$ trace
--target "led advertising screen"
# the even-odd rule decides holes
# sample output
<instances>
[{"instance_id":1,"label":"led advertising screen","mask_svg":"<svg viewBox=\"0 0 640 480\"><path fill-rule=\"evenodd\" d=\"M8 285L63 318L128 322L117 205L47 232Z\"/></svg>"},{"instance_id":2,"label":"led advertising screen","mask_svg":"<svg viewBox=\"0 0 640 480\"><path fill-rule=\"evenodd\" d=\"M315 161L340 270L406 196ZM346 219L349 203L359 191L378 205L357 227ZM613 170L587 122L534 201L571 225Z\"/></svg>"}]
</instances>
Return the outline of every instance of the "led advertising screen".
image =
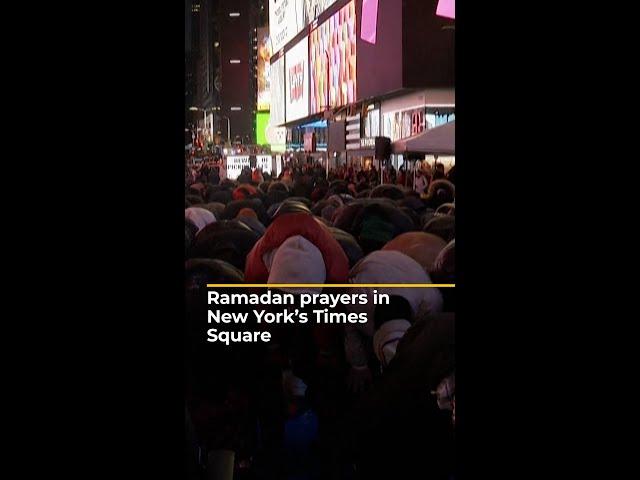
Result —
<instances>
[{"instance_id":1,"label":"led advertising screen","mask_svg":"<svg viewBox=\"0 0 640 480\"><path fill-rule=\"evenodd\" d=\"M269 5L269 25L273 53L279 51L299 33L328 8L337 1L335 0L270 0Z\"/></svg>"},{"instance_id":2,"label":"led advertising screen","mask_svg":"<svg viewBox=\"0 0 640 480\"><path fill-rule=\"evenodd\" d=\"M257 105L257 111L267 111L270 107L270 69L271 45L269 38L268 28L262 27L257 30Z\"/></svg>"},{"instance_id":3,"label":"led advertising screen","mask_svg":"<svg viewBox=\"0 0 640 480\"><path fill-rule=\"evenodd\" d=\"M286 137L287 129L284 127L276 127L270 124L270 114L267 112L261 112L256 114L256 143L259 145L269 145L272 152L281 152L285 151L286 145Z\"/></svg>"},{"instance_id":4,"label":"led advertising screen","mask_svg":"<svg viewBox=\"0 0 640 480\"><path fill-rule=\"evenodd\" d=\"M311 33L310 38L310 49L311 81L310 89L311 113L317 113L327 109L327 105L332 108L343 106L355 102L357 98L356 61L357 26L354 0L346 5Z\"/></svg>"},{"instance_id":5,"label":"led advertising screen","mask_svg":"<svg viewBox=\"0 0 640 480\"><path fill-rule=\"evenodd\" d=\"M356 14L360 30L358 34L357 54L358 76L358 99L364 99L403 89L403 38L407 32L403 32L403 5L411 1L417 2L425 0L364 0L356 5ZM424 42L406 43L405 49L414 51L425 48ZM420 40L422 30L414 34Z\"/></svg>"},{"instance_id":6,"label":"led advertising screen","mask_svg":"<svg viewBox=\"0 0 640 480\"><path fill-rule=\"evenodd\" d=\"M266 132L267 127L270 119L270 114L266 112L256 113L256 143L259 145L267 145Z\"/></svg>"},{"instance_id":7,"label":"led advertising screen","mask_svg":"<svg viewBox=\"0 0 640 480\"><path fill-rule=\"evenodd\" d=\"M287 122L299 119L309 115L309 84L308 37L306 37L287 52L285 56L286 106L285 110Z\"/></svg>"},{"instance_id":8,"label":"led advertising screen","mask_svg":"<svg viewBox=\"0 0 640 480\"><path fill-rule=\"evenodd\" d=\"M436 15L441 16L446 18L455 19L455 0L439 0L436 11Z\"/></svg>"},{"instance_id":9,"label":"led advertising screen","mask_svg":"<svg viewBox=\"0 0 640 480\"><path fill-rule=\"evenodd\" d=\"M285 61L284 57L280 57L279 59L270 65L270 97L271 95L270 110L271 122L275 125L280 125L285 123L285 80L284 65Z\"/></svg>"}]
</instances>

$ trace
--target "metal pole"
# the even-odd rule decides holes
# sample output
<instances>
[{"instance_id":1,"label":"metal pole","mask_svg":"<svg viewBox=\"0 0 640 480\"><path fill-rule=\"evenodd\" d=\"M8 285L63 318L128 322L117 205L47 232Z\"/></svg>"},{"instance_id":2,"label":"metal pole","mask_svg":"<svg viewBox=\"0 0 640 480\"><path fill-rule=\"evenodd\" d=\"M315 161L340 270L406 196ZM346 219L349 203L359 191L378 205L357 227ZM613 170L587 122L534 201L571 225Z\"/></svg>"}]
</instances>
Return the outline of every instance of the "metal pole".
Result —
<instances>
[{"instance_id":1,"label":"metal pole","mask_svg":"<svg viewBox=\"0 0 640 480\"><path fill-rule=\"evenodd\" d=\"M211 121L210 123L211 127L212 143L214 139L214 115L212 111L211 116Z\"/></svg>"},{"instance_id":2,"label":"metal pole","mask_svg":"<svg viewBox=\"0 0 640 480\"><path fill-rule=\"evenodd\" d=\"M206 146L206 137L205 133L206 127L206 109L203 109L203 116L204 114L203 121L203 128L202 132L203 144L203 151L206 151L205 144Z\"/></svg>"},{"instance_id":3,"label":"metal pole","mask_svg":"<svg viewBox=\"0 0 640 480\"><path fill-rule=\"evenodd\" d=\"M229 146L231 145L230 138L230 121L229 117L223 116L223 118L227 120L227 142L229 145Z\"/></svg>"}]
</instances>

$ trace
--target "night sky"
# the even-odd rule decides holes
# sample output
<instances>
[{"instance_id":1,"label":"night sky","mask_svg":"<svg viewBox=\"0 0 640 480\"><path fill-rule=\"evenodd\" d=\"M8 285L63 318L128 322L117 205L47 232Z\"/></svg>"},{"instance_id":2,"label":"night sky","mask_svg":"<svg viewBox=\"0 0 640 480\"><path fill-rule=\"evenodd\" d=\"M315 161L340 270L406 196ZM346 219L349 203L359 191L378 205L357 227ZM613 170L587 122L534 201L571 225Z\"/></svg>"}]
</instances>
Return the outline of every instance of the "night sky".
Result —
<instances>
[{"instance_id":1,"label":"night sky","mask_svg":"<svg viewBox=\"0 0 640 480\"><path fill-rule=\"evenodd\" d=\"M191 49L191 17L192 0L185 0L185 52L189 52Z\"/></svg>"}]
</instances>

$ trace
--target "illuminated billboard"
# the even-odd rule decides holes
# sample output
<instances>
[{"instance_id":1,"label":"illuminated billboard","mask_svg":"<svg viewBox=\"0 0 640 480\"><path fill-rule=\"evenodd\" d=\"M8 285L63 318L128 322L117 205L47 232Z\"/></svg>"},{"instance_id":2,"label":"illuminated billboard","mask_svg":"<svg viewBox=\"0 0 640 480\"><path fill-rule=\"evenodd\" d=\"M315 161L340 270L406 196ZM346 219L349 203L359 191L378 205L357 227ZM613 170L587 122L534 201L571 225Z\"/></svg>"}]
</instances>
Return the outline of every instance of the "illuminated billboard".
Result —
<instances>
[{"instance_id":1,"label":"illuminated billboard","mask_svg":"<svg viewBox=\"0 0 640 480\"><path fill-rule=\"evenodd\" d=\"M455 19L455 0L439 0L436 11L436 15L441 16L446 18Z\"/></svg>"},{"instance_id":2,"label":"illuminated billboard","mask_svg":"<svg viewBox=\"0 0 640 480\"><path fill-rule=\"evenodd\" d=\"M352 0L310 34L310 47L311 83L310 87L311 113L318 113L330 107L334 108L354 103L357 99L356 61L357 26L354 0Z\"/></svg>"},{"instance_id":3,"label":"illuminated billboard","mask_svg":"<svg viewBox=\"0 0 640 480\"><path fill-rule=\"evenodd\" d=\"M284 57L280 57L279 59L270 65L270 94L271 98L270 105L270 110L271 122L275 125L280 125L285 123L285 78L284 65L285 61Z\"/></svg>"},{"instance_id":4,"label":"illuminated billboard","mask_svg":"<svg viewBox=\"0 0 640 480\"><path fill-rule=\"evenodd\" d=\"M309 84L308 37L306 37L287 52L285 56L285 77L286 87L285 91L286 101L286 106L285 110L287 123L288 122L309 116Z\"/></svg>"},{"instance_id":5,"label":"illuminated billboard","mask_svg":"<svg viewBox=\"0 0 640 480\"><path fill-rule=\"evenodd\" d=\"M259 145L267 145L266 134L266 129L268 125L270 117L269 113L256 113L256 143Z\"/></svg>"},{"instance_id":6,"label":"illuminated billboard","mask_svg":"<svg viewBox=\"0 0 640 480\"><path fill-rule=\"evenodd\" d=\"M362 6L361 23L361 39L372 44L376 44L377 34L378 0L363 0Z\"/></svg>"},{"instance_id":7,"label":"illuminated billboard","mask_svg":"<svg viewBox=\"0 0 640 480\"><path fill-rule=\"evenodd\" d=\"M272 51L276 52L280 50L300 32L318 17L323 12L336 2L336 0L269 0L269 21L270 35L272 46Z\"/></svg>"},{"instance_id":8,"label":"illuminated billboard","mask_svg":"<svg viewBox=\"0 0 640 480\"><path fill-rule=\"evenodd\" d=\"M262 27L257 30L257 111L267 111L270 107L270 69L271 45L269 38L268 28Z\"/></svg>"},{"instance_id":9,"label":"illuminated billboard","mask_svg":"<svg viewBox=\"0 0 640 480\"><path fill-rule=\"evenodd\" d=\"M270 114L267 112L256 113L256 143L259 145L270 145L272 151L284 151L286 144L286 133L287 131L285 127L276 127L270 124Z\"/></svg>"}]
</instances>

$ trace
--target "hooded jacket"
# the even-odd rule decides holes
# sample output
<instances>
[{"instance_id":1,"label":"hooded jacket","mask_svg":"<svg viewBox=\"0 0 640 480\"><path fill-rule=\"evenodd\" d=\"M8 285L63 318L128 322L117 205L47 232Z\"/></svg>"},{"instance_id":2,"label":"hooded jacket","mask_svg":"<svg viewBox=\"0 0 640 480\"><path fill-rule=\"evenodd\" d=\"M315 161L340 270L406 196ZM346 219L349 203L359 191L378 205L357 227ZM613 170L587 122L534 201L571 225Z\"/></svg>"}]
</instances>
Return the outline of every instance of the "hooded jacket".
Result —
<instances>
[{"instance_id":1,"label":"hooded jacket","mask_svg":"<svg viewBox=\"0 0 640 480\"><path fill-rule=\"evenodd\" d=\"M269 266L265 264L265 258L269 258L287 239L296 236L303 237L320 251L325 267L325 283L346 283L349 275L349 263L347 257L339 244L328 229L317 222L310 213L299 212L286 214L276 217L264 234L247 256L245 270L245 283L268 283L270 273ZM317 325L315 329L315 337L316 345L319 350L332 350L334 345L337 341L338 330L333 325ZM312 283L302 278L294 279L296 283Z\"/></svg>"},{"instance_id":2,"label":"hooded jacket","mask_svg":"<svg viewBox=\"0 0 640 480\"><path fill-rule=\"evenodd\" d=\"M287 238L298 235L304 237L319 249L322 254L326 269L326 283L346 283L349 276L348 260L342 249L329 230L318 223L311 214L304 213L291 213L276 218L262 237L247 256L245 272L245 282L250 283L267 283L269 272L263 260L263 256L278 248Z\"/></svg>"}]
</instances>

